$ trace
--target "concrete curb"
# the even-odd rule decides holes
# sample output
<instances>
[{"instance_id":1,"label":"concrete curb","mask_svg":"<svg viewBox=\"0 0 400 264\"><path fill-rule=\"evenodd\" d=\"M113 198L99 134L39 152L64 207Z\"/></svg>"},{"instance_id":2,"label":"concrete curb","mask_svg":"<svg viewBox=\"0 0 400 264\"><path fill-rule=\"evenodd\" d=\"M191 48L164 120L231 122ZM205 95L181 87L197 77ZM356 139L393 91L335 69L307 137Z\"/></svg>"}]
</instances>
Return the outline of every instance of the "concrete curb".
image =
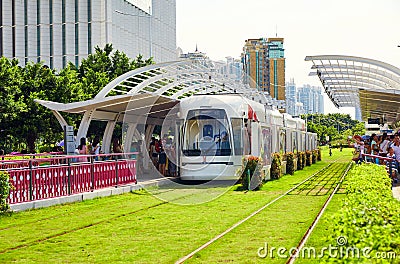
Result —
<instances>
[{"instance_id":1,"label":"concrete curb","mask_svg":"<svg viewBox=\"0 0 400 264\"><path fill-rule=\"evenodd\" d=\"M40 200L34 201L15 204L10 205L10 209L15 212L35 209L48 207L56 205L78 202L85 200L89 200L94 199L100 197L106 197L114 195L118 195L135 191L149 187L156 187L164 185L169 182L170 178L166 177L137 183L138 184L130 184L118 186L117 188L113 187L110 187L89 192L77 194L73 194L68 196L58 197Z\"/></svg>"}]
</instances>

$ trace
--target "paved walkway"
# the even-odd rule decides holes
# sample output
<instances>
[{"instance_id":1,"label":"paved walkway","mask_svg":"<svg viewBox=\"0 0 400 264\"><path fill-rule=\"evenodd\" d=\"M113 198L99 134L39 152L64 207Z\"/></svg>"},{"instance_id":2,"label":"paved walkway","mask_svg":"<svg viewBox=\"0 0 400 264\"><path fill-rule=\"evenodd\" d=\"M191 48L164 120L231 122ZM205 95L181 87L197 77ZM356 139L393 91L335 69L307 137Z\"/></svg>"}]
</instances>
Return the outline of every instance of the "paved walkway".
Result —
<instances>
[{"instance_id":1,"label":"paved walkway","mask_svg":"<svg viewBox=\"0 0 400 264\"><path fill-rule=\"evenodd\" d=\"M397 184L396 183L392 189L393 195L396 199L400 200L400 180Z\"/></svg>"}]
</instances>

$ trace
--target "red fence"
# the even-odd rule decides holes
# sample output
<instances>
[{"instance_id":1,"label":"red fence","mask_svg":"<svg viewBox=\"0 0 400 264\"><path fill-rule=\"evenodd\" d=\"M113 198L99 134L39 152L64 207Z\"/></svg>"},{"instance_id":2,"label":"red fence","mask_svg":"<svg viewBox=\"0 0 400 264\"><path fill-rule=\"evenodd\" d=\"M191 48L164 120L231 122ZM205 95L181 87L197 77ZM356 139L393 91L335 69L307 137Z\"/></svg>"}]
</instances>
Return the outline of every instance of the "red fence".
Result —
<instances>
[{"instance_id":1,"label":"red fence","mask_svg":"<svg viewBox=\"0 0 400 264\"><path fill-rule=\"evenodd\" d=\"M6 161L0 161L1 166L0 169L7 171L10 176L10 180L14 188L12 189L8 198L8 203L12 204L24 202L44 199L91 191L98 189L130 183L136 183L136 160L128 158L136 153L123 153L122 158L118 158L122 154L100 155L96 155L105 159L104 161L96 161L94 155L79 155L80 159L85 159L88 161L80 162L75 162L78 156L60 156L43 159L37 159ZM41 164L51 164L49 165L39 165Z\"/></svg>"}]
</instances>

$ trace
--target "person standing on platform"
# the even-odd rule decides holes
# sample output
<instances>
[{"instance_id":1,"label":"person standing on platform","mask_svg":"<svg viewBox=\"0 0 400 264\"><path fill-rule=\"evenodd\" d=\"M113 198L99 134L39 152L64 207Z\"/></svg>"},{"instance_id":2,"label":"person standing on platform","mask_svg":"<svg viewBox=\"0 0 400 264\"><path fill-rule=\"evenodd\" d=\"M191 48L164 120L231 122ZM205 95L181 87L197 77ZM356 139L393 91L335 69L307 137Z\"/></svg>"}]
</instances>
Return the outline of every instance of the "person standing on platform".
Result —
<instances>
[{"instance_id":1,"label":"person standing on platform","mask_svg":"<svg viewBox=\"0 0 400 264\"><path fill-rule=\"evenodd\" d=\"M101 149L100 144L100 139L98 135L96 135L92 143L92 147L91 152L92 155L95 155L94 159L97 161L99 160L100 149Z\"/></svg>"},{"instance_id":2,"label":"person standing on platform","mask_svg":"<svg viewBox=\"0 0 400 264\"><path fill-rule=\"evenodd\" d=\"M158 156L159 171L164 177L166 173L166 165L167 157L165 152L162 146L161 145L159 156L158 154L159 158Z\"/></svg>"},{"instance_id":3,"label":"person standing on platform","mask_svg":"<svg viewBox=\"0 0 400 264\"><path fill-rule=\"evenodd\" d=\"M388 138L387 133L383 133L382 137L381 138L381 142L379 148L380 148L379 155L385 157L387 156L389 144L390 142Z\"/></svg>"},{"instance_id":4,"label":"person standing on platform","mask_svg":"<svg viewBox=\"0 0 400 264\"><path fill-rule=\"evenodd\" d=\"M113 143L112 150L113 148L113 153L123 153L123 148L118 138L114 138ZM121 159L122 157L122 155L116 155L115 158Z\"/></svg>"},{"instance_id":5,"label":"person standing on platform","mask_svg":"<svg viewBox=\"0 0 400 264\"><path fill-rule=\"evenodd\" d=\"M86 144L86 138L82 137L80 140L80 145L78 147L78 153L81 155L86 155L88 154L88 150ZM79 158L79 162L85 162L87 161L87 157L81 157L83 158Z\"/></svg>"},{"instance_id":6,"label":"person standing on platform","mask_svg":"<svg viewBox=\"0 0 400 264\"><path fill-rule=\"evenodd\" d=\"M157 168L158 168L158 154L156 150L156 141L155 137L152 137L151 140L149 148L149 155L152 161L153 165Z\"/></svg>"}]
</instances>

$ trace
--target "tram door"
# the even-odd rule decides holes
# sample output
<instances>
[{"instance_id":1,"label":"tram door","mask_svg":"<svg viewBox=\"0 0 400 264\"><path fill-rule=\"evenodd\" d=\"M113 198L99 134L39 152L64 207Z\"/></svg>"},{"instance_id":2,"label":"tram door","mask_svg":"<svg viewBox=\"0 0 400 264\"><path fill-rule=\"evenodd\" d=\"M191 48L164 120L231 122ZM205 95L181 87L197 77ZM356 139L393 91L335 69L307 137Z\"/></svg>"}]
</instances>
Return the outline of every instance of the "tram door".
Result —
<instances>
[{"instance_id":1,"label":"tram door","mask_svg":"<svg viewBox=\"0 0 400 264\"><path fill-rule=\"evenodd\" d=\"M176 137L174 141L175 145L175 153L176 161L175 159L176 169L176 174L179 178L180 174L181 162L181 149L183 137L183 120L181 119L177 119L175 125L175 133Z\"/></svg>"},{"instance_id":2,"label":"tram door","mask_svg":"<svg viewBox=\"0 0 400 264\"><path fill-rule=\"evenodd\" d=\"M261 152L260 153L261 143L261 127L259 123L257 122L251 122L251 152L250 154L254 156L260 156Z\"/></svg>"}]
</instances>

